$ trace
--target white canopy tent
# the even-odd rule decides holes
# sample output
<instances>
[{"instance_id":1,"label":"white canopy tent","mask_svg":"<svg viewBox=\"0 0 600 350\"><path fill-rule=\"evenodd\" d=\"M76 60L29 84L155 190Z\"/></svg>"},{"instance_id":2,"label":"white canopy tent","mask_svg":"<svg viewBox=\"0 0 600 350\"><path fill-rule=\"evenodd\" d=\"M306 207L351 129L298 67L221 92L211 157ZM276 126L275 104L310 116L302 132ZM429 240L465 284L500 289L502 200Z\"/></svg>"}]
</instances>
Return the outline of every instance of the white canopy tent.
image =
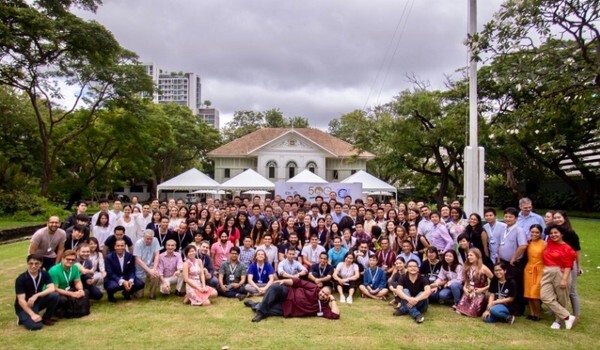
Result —
<instances>
[{"instance_id":1,"label":"white canopy tent","mask_svg":"<svg viewBox=\"0 0 600 350\"><path fill-rule=\"evenodd\" d=\"M326 180L308 170L309 169L306 169L301 172L292 178L286 181L286 182L291 183L328 183Z\"/></svg>"},{"instance_id":2,"label":"white canopy tent","mask_svg":"<svg viewBox=\"0 0 600 350\"><path fill-rule=\"evenodd\" d=\"M247 170L239 174L227 181L220 185L220 189L235 191L260 190L271 191L275 189L275 184L264 177L255 171L251 169L247 169Z\"/></svg>"},{"instance_id":3,"label":"white canopy tent","mask_svg":"<svg viewBox=\"0 0 600 350\"><path fill-rule=\"evenodd\" d=\"M194 168L192 168L183 173L172 178L162 183L157 186L157 196L160 196L160 191L192 191L205 189L206 190L216 190L220 187L219 183L209 177L200 171Z\"/></svg>"},{"instance_id":4,"label":"white canopy tent","mask_svg":"<svg viewBox=\"0 0 600 350\"><path fill-rule=\"evenodd\" d=\"M362 183L363 189L363 193L376 194L386 195L382 192L389 192L391 196L393 192L397 200L397 189L393 186L362 170L361 170L341 181L341 183Z\"/></svg>"}]
</instances>

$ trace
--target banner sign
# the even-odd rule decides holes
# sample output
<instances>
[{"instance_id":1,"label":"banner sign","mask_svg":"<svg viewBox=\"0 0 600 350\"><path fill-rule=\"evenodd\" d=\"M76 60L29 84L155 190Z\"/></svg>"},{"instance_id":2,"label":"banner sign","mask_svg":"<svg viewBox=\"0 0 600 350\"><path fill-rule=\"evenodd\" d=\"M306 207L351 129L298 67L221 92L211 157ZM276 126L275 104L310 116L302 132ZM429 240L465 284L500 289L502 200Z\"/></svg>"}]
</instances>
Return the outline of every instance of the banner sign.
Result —
<instances>
[{"instance_id":1,"label":"banner sign","mask_svg":"<svg viewBox=\"0 0 600 350\"><path fill-rule=\"evenodd\" d=\"M290 183L281 181L275 183L275 195L279 195L284 198L298 194L302 197L304 197L312 203L314 203L317 196L322 196L326 202L328 201L330 192L335 192L339 201L341 202L345 196L351 196L353 201L358 198L362 198L362 183Z\"/></svg>"}]
</instances>

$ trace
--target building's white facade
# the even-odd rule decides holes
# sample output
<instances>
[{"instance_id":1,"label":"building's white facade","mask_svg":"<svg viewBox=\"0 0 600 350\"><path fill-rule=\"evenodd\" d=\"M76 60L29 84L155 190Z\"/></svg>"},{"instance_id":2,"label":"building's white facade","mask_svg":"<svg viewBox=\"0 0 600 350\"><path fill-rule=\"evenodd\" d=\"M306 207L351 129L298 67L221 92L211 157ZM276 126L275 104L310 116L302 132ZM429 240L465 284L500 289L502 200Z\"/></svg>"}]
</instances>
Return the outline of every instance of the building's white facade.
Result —
<instances>
[{"instance_id":1,"label":"building's white facade","mask_svg":"<svg viewBox=\"0 0 600 350\"><path fill-rule=\"evenodd\" d=\"M289 131L281 133L252 149L252 144L245 154L236 154L228 155L218 150L209 153L209 157L214 160L215 170L215 180L220 183L224 182L250 168L256 171L263 176L273 182L286 181L306 169L325 179L330 182L338 182L360 170L366 170L366 162L375 156L368 154L363 154L355 156L342 156L320 144L318 139L308 137L297 131L303 129L289 129ZM329 138L333 137L321 131ZM252 139L252 134L245 136Z\"/></svg>"}]
</instances>

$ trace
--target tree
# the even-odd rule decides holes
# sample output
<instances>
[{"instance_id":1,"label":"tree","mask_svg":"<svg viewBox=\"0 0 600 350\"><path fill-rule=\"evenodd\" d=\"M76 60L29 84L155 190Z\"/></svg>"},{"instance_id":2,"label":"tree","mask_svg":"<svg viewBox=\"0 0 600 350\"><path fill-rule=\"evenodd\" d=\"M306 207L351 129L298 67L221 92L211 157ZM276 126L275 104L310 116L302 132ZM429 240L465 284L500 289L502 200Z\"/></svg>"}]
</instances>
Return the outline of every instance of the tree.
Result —
<instances>
[{"instance_id":1,"label":"tree","mask_svg":"<svg viewBox=\"0 0 600 350\"><path fill-rule=\"evenodd\" d=\"M212 104L213 103L209 100L204 100L203 103L206 108L210 108L210 107Z\"/></svg>"},{"instance_id":2,"label":"tree","mask_svg":"<svg viewBox=\"0 0 600 350\"><path fill-rule=\"evenodd\" d=\"M120 101L124 106L140 91L151 92L151 79L137 63L135 54L122 48L110 32L97 22L84 20L69 12L70 6L77 6L90 11L96 11L99 0L32 1L16 0L0 4L0 83L26 93L33 109L42 149L43 169L41 183L41 194L46 195L55 171L59 154L67 144L74 141L97 120L99 110L112 101ZM59 137L56 131L60 126L75 118L75 112L83 106L87 114L77 125ZM64 84L76 92L72 98L65 98Z\"/></svg>"},{"instance_id":3,"label":"tree","mask_svg":"<svg viewBox=\"0 0 600 350\"><path fill-rule=\"evenodd\" d=\"M309 123L307 119L299 116L289 117L285 117L281 111L277 108L273 108L263 112L259 112L247 110L243 111L236 111L231 122L227 123L223 131L224 138L228 142L251 133L263 127L270 128L288 128L292 127L297 128L304 128L309 127Z\"/></svg>"},{"instance_id":4,"label":"tree","mask_svg":"<svg viewBox=\"0 0 600 350\"><path fill-rule=\"evenodd\" d=\"M480 78L484 98L494 102L496 109L492 115L491 122L493 133L513 147L522 150L529 159L553 174L570 187L579 198L581 209L592 210L598 187L598 171L586 161L582 152L593 150L598 139L600 76L600 37L598 27L600 20L600 5L598 1L587 0L528 0L524 1L507 1L492 21L486 24L482 35L472 38L470 44L481 54L491 55L492 66L482 68ZM579 183L570 173L575 169L584 181ZM568 170L562 165L566 162L571 163L574 168Z\"/></svg>"}]
</instances>

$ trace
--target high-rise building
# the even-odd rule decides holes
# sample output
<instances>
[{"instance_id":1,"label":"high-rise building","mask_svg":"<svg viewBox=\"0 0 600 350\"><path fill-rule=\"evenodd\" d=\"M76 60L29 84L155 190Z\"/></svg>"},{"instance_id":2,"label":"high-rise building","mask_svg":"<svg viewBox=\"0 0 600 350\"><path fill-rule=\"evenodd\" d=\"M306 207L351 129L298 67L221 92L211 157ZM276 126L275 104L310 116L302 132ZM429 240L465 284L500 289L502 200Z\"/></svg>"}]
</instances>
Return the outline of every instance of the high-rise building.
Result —
<instances>
[{"instance_id":1,"label":"high-rise building","mask_svg":"<svg viewBox=\"0 0 600 350\"><path fill-rule=\"evenodd\" d=\"M219 111L218 109L212 108L207 107L205 108L199 108L198 111L198 115L202 117L202 118L207 124L212 125L216 128L219 129L220 122Z\"/></svg>"},{"instance_id":2,"label":"high-rise building","mask_svg":"<svg viewBox=\"0 0 600 350\"><path fill-rule=\"evenodd\" d=\"M219 111L213 108L202 108L201 89L201 78L194 73L169 72L152 63L147 63L143 65L156 86L157 90L152 97L152 101L156 103L174 103L181 105L188 106L195 115L201 115L206 122L212 125L216 128L219 128Z\"/></svg>"}]
</instances>

